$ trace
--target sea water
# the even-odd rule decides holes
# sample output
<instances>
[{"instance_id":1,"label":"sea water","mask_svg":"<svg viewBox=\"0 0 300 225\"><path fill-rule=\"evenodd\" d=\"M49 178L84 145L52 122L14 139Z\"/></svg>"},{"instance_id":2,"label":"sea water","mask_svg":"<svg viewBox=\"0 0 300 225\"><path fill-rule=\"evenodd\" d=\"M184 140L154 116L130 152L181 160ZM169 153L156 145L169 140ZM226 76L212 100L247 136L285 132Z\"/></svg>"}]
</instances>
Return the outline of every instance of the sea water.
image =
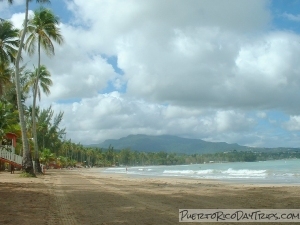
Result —
<instances>
[{"instance_id":1,"label":"sea water","mask_svg":"<svg viewBox=\"0 0 300 225\"><path fill-rule=\"evenodd\" d=\"M118 167L108 168L103 171L105 173L115 173L133 175L138 176L161 177L176 177L200 179L208 179L252 183L266 183L289 184L300 184L300 159L292 159L288 160L265 161L255 162L243 162L221 163L194 164L186 165L162 166L146 166L126 167Z\"/></svg>"}]
</instances>

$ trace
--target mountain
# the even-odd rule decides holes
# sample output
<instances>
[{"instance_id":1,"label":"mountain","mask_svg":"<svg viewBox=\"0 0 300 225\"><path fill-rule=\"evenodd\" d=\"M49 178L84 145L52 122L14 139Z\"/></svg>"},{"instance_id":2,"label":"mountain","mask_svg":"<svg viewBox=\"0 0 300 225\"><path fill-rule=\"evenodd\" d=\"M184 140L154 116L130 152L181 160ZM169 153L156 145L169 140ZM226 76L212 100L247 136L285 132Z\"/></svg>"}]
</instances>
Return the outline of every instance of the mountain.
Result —
<instances>
[{"instance_id":1,"label":"mountain","mask_svg":"<svg viewBox=\"0 0 300 225\"><path fill-rule=\"evenodd\" d=\"M155 152L163 151L168 152L192 154L199 153L213 153L220 152L237 150L238 151L254 151L258 149L236 144L230 144L223 142L209 142L198 139L191 139L168 135L162 135L156 136L137 134L139 135L131 135L118 139L110 139L106 140L100 144L92 145L90 147L96 147L107 148L111 145L115 149L121 150L122 149L129 148L134 151Z\"/></svg>"}]
</instances>

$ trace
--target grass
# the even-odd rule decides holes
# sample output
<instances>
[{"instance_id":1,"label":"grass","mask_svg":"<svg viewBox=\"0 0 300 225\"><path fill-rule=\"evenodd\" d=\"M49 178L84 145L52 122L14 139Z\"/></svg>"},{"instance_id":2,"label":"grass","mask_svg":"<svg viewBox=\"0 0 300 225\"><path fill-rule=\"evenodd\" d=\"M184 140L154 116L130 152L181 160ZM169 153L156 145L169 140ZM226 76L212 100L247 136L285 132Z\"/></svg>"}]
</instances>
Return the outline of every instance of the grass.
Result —
<instances>
[{"instance_id":1,"label":"grass","mask_svg":"<svg viewBox=\"0 0 300 225\"><path fill-rule=\"evenodd\" d=\"M20 174L20 177L27 178L36 178L36 175L34 174L23 172Z\"/></svg>"}]
</instances>

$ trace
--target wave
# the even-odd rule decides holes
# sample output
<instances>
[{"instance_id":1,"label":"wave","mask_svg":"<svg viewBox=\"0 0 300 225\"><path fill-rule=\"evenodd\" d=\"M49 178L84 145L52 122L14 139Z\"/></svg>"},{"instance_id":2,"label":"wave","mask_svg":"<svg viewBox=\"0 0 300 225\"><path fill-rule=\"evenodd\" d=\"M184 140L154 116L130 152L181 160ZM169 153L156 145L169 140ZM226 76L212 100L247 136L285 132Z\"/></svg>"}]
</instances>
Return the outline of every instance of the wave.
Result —
<instances>
[{"instance_id":1,"label":"wave","mask_svg":"<svg viewBox=\"0 0 300 225\"><path fill-rule=\"evenodd\" d=\"M216 170L212 169L200 170L165 170L164 169L163 174L171 174L176 175L174 174L181 175L215 175L215 176L219 175L222 177L227 177L225 176L232 177L240 177L238 178L247 177L263 177L267 176L267 170L253 170L245 169L235 170L231 168L230 168L226 170Z\"/></svg>"},{"instance_id":2,"label":"wave","mask_svg":"<svg viewBox=\"0 0 300 225\"><path fill-rule=\"evenodd\" d=\"M267 170L259 170L243 169L235 170L231 168L221 172L224 174L228 174L230 176L234 176L241 177L245 176L246 177L265 177L269 174L267 174Z\"/></svg>"},{"instance_id":3,"label":"wave","mask_svg":"<svg viewBox=\"0 0 300 225\"><path fill-rule=\"evenodd\" d=\"M271 161L260 163L256 162L252 163L229 163L225 164L187 165L165 166L142 166L128 167L126 172L126 167L121 167L107 168L102 172L113 173L129 174L131 175L159 177L183 177L199 179L235 180L247 181L256 182L254 181L267 182L299 183L300 171L298 165L298 161L293 161L287 164L282 165L282 161Z\"/></svg>"}]
</instances>

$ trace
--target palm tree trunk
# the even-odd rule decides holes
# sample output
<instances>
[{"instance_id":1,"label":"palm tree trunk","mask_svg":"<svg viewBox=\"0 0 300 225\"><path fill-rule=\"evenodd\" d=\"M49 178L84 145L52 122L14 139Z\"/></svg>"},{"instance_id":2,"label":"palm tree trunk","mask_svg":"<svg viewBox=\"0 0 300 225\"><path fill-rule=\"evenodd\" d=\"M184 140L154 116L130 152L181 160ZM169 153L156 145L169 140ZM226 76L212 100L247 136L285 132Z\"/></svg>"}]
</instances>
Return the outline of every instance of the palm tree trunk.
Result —
<instances>
[{"instance_id":1,"label":"palm tree trunk","mask_svg":"<svg viewBox=\"0 0 300 225\"><path fill-rule=\"evenodd\" d=\"M35 110L36 106L36 102L38 87L39 78L40 70L40 38L39 36L38 45L38 74L36 75L36 79L34 83L34 94L33 101L32 114L33 128L34 146L34 153L35 167L35 171L38 173L42 173L42 171L39 160L39 156L38 145L37 137L36 120Z\"/></svg>"},{"instance_id":2,"label":"palm tree trunk","mask_svg":"<svg viewBox=\"0 0 300 225\"><path fill-rule=\"evenodd\" d=\"M37 84L36 82L34 89L34 97L33 102L32 115L33 125L32 130L33 128L34 145L34 154L35 168L35 172L40 173L42 173L42 171L39 160L39 156L38 145L37 139L36 122L36 117L35 113L36 103Z\"/></svg>"},{"instance_id":3,"label":"palm tree trunk","mask_svg":"<svg viewBox=\"0 0 300 225\"><path fill-rule=\"evenodd\" d=\"M17 102L19 114L19 118L21 127L22 138L23 148L23 154L22 169L26 172L31 174L34 175L33 164L27 136L26 126L24 116L24 112L21 100L20 76L19 72L20 72L19 66L21 54L23 47L23 45L27 28L28 16L28 12L29 0L26 0L26 7L24 24L24 28L23 32L21 36L20 44L17 55L15 65L16 68L15 73L16 90L17 98Z\"/></svg>"}]
</instances>

